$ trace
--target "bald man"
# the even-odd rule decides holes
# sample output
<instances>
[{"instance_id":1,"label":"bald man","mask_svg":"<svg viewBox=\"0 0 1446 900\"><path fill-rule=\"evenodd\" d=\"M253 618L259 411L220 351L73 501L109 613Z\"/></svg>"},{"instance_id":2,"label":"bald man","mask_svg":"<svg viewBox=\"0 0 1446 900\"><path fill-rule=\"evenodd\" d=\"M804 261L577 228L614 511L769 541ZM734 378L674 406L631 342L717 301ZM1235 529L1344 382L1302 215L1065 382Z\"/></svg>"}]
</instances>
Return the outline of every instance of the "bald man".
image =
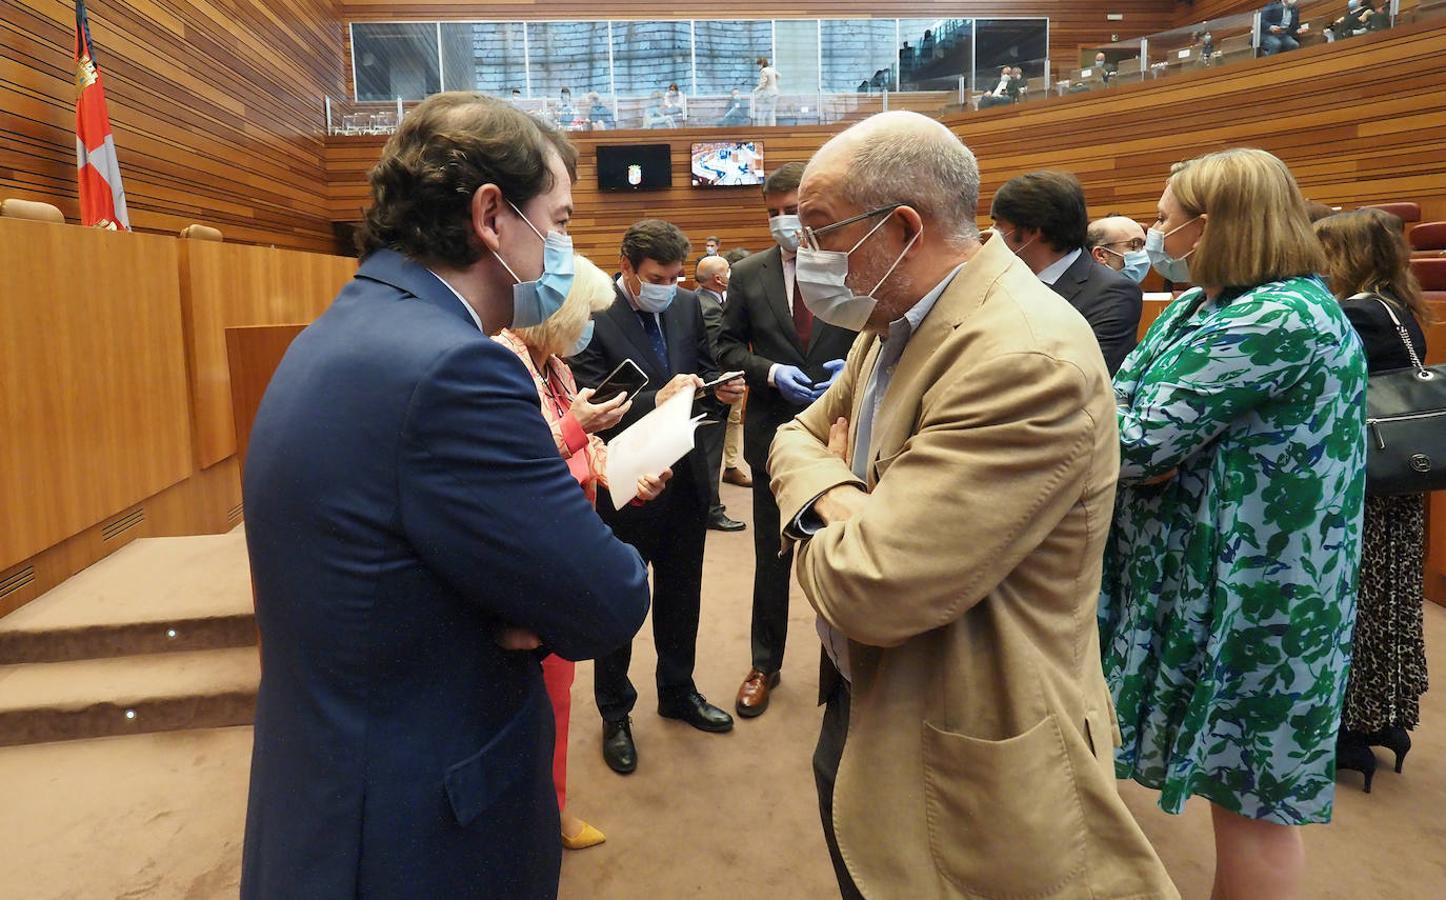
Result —
<instances>
[{"instance_id":1,"label":"bald man","mask_svg":"<svg viewBox=\"0 0 1446 900\"><path fill-rule=\"evenodd\" d=\"M841 890L846 897L1179 897L1116 788L1111 698L1103 675L1095 614L1119 463L1115 403L1108 372L1088 323L999 239L981 246L975 223L980 174L974 155L940 122L911 112L888 112L867 119L829 140L806 167L798 196L805 241L796 260L801 295L818 319L863 329L836 381L821 398L779 429L767 463L788 539L801 542L795 575L819 616L829 695L814 764L823 822ZM844 274L829 251L849 254Z\"/></svg>"},{"instance_id":2,"label":"bald man","mask_svg":"<svg viewBox=\"0 0 1446 900\"><path fill-rule=\"evenodd\" d=\"M711 477L711 503L708 521L709 529L729 532L746 530L746 523L728 517L726 507L720 500L719 485L729 433L741 428L741 402L731 405L726 428L708 427L699 436L706 450ZM705 326L716 357L718 353L718 337L721 329L730 269L729 263L721 256L709 255L700 259L695 270L695 280L698 285L697 293ZM737 483L737 458L732 460L734 477L729 480ZM710 243L717 238L709 238Z\"/></svg>"},{"instance_id":3,"label":"bald man","mask_svg":"<svg viewBox=\"0 0 1446 900\"><path fill-rule=\"evenodd\" d=\"M1090 222L1086 235L1086 248L1097 262L1125 275L1137 284L1142 282L1149 270L1149 259L1144 250L1145 230L1140 223L1126 216L1112 214Z\"/></svg>"}]
</instances>

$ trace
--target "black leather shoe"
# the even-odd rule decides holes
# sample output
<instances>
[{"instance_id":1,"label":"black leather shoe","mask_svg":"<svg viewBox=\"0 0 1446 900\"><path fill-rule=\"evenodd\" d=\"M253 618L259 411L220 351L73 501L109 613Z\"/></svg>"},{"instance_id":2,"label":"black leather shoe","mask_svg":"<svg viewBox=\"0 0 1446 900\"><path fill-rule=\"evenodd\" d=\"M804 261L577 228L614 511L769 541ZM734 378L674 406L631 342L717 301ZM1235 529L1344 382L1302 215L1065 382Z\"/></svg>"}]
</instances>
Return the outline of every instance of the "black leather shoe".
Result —
<instances>
[{"instance_id":1,"label":"black leather shoe","mask_svg":"<svg viewBox=\"0 0 1446 900\"><path fill-rule=\"evenodd\" d=\"M614 771L620 774L628 774L633 772L637 765L637 755L631 732L631 719L627 718L617 722L603 722L603 756L608 766Z\"/></svg>"},{"instance_id":2,"label":"black leather shoe","mask_svg":"<svg viewBox=\"0 0 1446 900\"><path fill-rule=\"evenodd\" d=\"M726 532L736 532L746 529L746 524L741 521L730 518L724 512L720 511L710 515L707 527L712 530L716 530Z\"/></svg>"},{"instance_id":3,"label":"black leather shoe","mask_svg":"<svg viewBox=\"0 0 1446 900\"><path fill-rule=\"evenodd\" d=\"M723 710L709 703L701 694L694 692L683 700L669 703L660 702L658 711L661 717L680 720L702 731L713 733L719 733L731 731L734 723L731 716Z\"/></svg>"}]
</instances>

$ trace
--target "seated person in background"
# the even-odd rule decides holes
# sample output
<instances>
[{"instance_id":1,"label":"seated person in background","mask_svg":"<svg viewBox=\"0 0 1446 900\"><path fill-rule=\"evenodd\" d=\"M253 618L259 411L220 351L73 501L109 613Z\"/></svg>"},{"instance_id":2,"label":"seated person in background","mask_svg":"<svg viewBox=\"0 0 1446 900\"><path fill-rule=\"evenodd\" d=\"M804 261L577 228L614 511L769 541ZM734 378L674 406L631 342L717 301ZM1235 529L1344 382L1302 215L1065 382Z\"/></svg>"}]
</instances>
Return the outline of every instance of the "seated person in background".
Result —
<instances>
[{"instance_id":1,"label":"seated person in background","mask_svg":"<svg viewBox=\"0 0 1446 900\"><path fill-rule=\"evenodd\" d=\"M751 119L747 102L742 99L740 90L734 87L730 94L729 103L719 121L719 126L745 126L751 124Z\"/></svg>"},{"instance_id":2,"label":"seated person in background","mask_svg":"<svg viewBox=\"0 0 1446 900\"><path fill-rule=\"evenodd\" d=\"M1068 172L1039 171L1012 178L997 190L990 211L997 237L1044 282L1079 311L1095 334L1111 376L1135 346L1142 309L1142 293L1139 285L1107 266L1100 265L1084 250L1088 221L1084 192L1077 178Z\"/></svg>"},{"instance_id":3,"label":"seated person in background","mask_svg":"<svg viewBox=\"0 0 1446 900\"><path fill-rule=\"evenodd\" d=\"M662 116L670 122L669 127L677 128L682 126L686 117L686 112L675 97L672 91L664 94L661 110Z\"/></svg>"},{"instance_id":4,"label":"seated person in background","mask_svg":"<svg viewBox=\"0 0 1446 900\"><path fill-rule=\"evenodd\" d=\"M587 96L588 108L586 117L591 130L608 130L616 127L616 121L613 111L604 103L596 92L590 92Z\"/></svg>"},{"instance_id":5,"label":"seated person in background","mask_svg":"<svg viewBox=\"0 0 1446 900\"><path fill-rule=\"evenodd\" d=\"M565 129L573 128L578 117L576 108L573 103L572 95L569 87L564 86L560 90L556 108L554 114L556 124Z\"/></svg>"},{"instance_id":6,"label":"seated person in background","mask_svg":"<svg viewBox=\"0 0 1446 900\"><path fill-rule=\"evenodd\" d=\"M1092 68L1093 72L1093 78L1102 85L1108 85L1112 83L1117 73L1117 67L1109 63L1104 52L1096 52Z\"/></svg>"},{"instance_id":7,"label":"seated person in background","mask_svg":"<svg viewBox=\"0 0 1446 900\"><path fill-rule=\"evenodd\" d=\"M1373 0L1348 0L1346 13L1326 28L1325 35L1327 40L1332 41L1365 33L1369 30L1368 17L1376 12Z\"/></svg>"},{"instance_id":8,"label":"seated person in background","mask_svg":"<svg viewBox=\"0 0 1446 900\"><path fill-rule=\"evenodd\" d=\"M979 101L978 108L983 109L999 105L1005 105L1011 102L1009 91L1012 81L1012 67L1004 66L1001 71L999 80L995 87L981 96Z\"/></svg>"},{"instance_id":9,"label":"seated person in background","mask_svg":"<svg viewBox=\"0 0 1446 900\"><path fill-rule=\"evenodd\" d=\"M1137 284L1142 282L1150 267L1149 257L1144 249L1145 229L1140 223L1128 217L1112 213L1089 224L1086 234L1086 248L1097 262L1121 273Z\"/></svg>"},{"instance_id":10,"label":"seated person in background","mask_svg":"<svg viewBox=\"0 0 1446 900\"><path fill-rule=\"evenodd\" d=\"M677 119L679 125L682 125L688 117L686 97L681 92L676 83L671 83L668 89L665 93L665 102L669 103L678 110Z\"/></svg>"},{"instance_id":11,"label":"seated person in background","mask_svg":"<svg viewBox=\"0 0 1446 900\"><path fill-rule=\"evenodd\" d=\"M671 128L676 127L676 124L664 108L664 99L661 92L655 92L651 95L649 105L645 108L643 127L649 129Z\"/></svg>"},{"instance_id":12,"label":"seated person in background","mask_svg":"<svg viewBox=\"0 0 1446 900\"><path fill-rule=\"evenodd\" d=\"M1017 103L1027 98L1028 90L1028 83L1020 66L1014 66L1011 70L1010 81L1006 91L1011 101Z\"/></svg>"},{"instance_id":13,"label":"seated person in background","mask_svg":"<svg viewBox=\"0 0 1446 900\"><path fill-rule=\"evenodd\" d=\"M1298 0L1274 0L1261 11L1260 55L1270 55L1299 48L1299 33L1302 28L1298 6Z\"/></svg>"}]
</instances>

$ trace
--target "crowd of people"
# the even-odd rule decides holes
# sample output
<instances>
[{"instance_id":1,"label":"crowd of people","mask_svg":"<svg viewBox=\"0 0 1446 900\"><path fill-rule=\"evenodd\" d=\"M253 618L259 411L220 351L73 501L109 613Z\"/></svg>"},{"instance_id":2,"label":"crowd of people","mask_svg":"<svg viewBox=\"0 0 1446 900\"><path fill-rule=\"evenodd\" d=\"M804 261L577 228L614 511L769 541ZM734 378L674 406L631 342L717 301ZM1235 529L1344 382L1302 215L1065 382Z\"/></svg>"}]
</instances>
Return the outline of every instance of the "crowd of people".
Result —
<instances>
[{"instance_id":1,"label":"crowd of people","mask_svg":"<svg viewBox=\"0 0 1446 900\"><path fill-rule=\"evenodd\" d=\"M241 895L556 896L561 851L604 840L566 805L566 754L574 660L592 659L603 759L618 774L637 769L630 646L651 607L659 714L713 734L736 726L694 683L704 551L722 473L752 489L754 562L750 660L732 709L745 720L765 714L782 678L792 576L817 613L822 719L813 762L821 825L842 897L1179 896L1172 880L1117 792L1117 777L1152 787L1169 813L1200 796L1213 811L1216 898L1293 897L1305 866L1299 826L1331 820L1337 761L1373 773L1372 745L1405 755L1426 683L1421 628L1423 496L1367 496L1366 378L1424 355L1423 312L1397 220L1371 209L1312 219L1289 168L1265 150L1226 149L1177 164L1165 180L1151 226L1114 214L1090 221L1080 180L1055 170L1021 174L995 191L988 236L975 226L981 184L975 155L941 122L911 112L880 113L837 134L810 159L769 173L759 206L775 245L728 261L715 237L695 265L698 293L678 287L692 246L675 224L647 218L626 229L613 278L570 247L576 153L558 128L479 94L438 93L409 113L373 171L357 277L287 351L255 419L245 474L245 505L263 657ZM608 482L608 442L681 391L715 421L741 416L741 459L706 438L671 466L623 485ZM1185 289L1136 342L1148 269ZM647 376L641 387L598 392L629 364Z\"/></svg>"}]
</instances>

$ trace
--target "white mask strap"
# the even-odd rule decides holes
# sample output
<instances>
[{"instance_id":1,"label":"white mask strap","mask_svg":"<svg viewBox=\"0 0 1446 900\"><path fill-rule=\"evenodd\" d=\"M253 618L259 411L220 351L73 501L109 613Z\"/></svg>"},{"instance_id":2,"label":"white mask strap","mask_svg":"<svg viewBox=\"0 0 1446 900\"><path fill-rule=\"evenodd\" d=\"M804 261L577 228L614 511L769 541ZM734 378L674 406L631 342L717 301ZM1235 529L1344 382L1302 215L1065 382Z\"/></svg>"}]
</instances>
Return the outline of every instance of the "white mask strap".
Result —
<instances>
[{"instance_id":1,"label":"white mask strap","mask_svg":"<svg viewBox=\"0 0 1446 900\"><path fill-rule=\"evenodd\" d=\"M900 264L909 251L922 234L922 229L910 239L901 253L894 263L869 293L871 297Z\"/></svg>"},{"instance_id":2,"label":"white mask strap","mask_svg":"<svg viewBox=\"0 0 1446 900\"><path fill-rule=\"evenodd\" d=\"M893 210L890 210L888 215L883 216L878 223L846 252L849 256L870 237L884 225L891 217Z\"/></svg>"},{"instance_id":3,"label":"white mask strap","mask_svg":"<svg viewBox=\"0 0 1446 900\"><path fill-rule=\"evenodd\" d=\"M512 201L508 200L509 205L522 220L527 223L537 236L545 242L546 238L520 210Z\"/></svg>"}]
</instances>

